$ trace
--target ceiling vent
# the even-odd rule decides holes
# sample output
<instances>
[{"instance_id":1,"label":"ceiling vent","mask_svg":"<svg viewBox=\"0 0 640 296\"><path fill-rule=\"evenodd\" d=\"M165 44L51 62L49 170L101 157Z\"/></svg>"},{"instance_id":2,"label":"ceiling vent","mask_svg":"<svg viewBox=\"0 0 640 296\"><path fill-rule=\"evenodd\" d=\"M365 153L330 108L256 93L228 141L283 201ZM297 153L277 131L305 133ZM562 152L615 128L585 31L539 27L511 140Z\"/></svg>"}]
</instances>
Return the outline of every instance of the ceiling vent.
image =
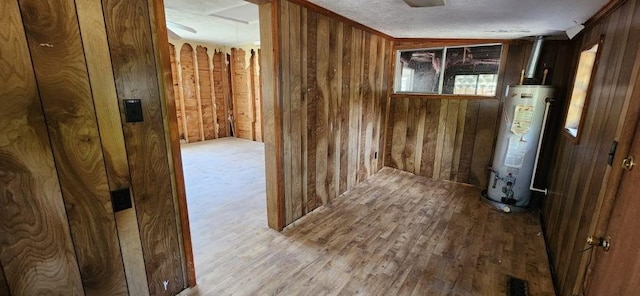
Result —
<instances>
[{"instance_id":1,"label":"ceiling vent","mask_svg":"<svg viewBox=\"0 0 640 296\"><path fill-rule=\"evenodd\" d=\"M414 7L431 7L444 6L446 0L404 0L409 6Z\"/></svg>"}]
</instances>

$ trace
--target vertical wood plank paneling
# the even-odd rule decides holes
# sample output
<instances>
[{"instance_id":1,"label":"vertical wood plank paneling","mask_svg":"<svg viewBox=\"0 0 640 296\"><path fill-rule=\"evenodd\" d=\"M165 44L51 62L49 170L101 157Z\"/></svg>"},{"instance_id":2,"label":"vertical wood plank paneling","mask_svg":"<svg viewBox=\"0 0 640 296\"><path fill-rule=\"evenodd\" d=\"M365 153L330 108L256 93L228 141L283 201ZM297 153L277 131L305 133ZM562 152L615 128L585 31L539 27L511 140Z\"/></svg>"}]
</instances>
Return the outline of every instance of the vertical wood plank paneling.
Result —
<instances>
[{"instance_id":1,"label":"vertical wood plank paneling","mask_svg":"<svg viewBox=\"0 0 640 296\"><path fill-rule=\"evenodd\" d=\"M425 134L423 137L421 164L419 174L425 176L434 176L434 168L436 160L437 139L438 133L438 125L440 121L440 110L441 100L430 100L422 104L422 108L426 109L425 115L424 126L423 130Z\"/></svg>"},{"instance_id":2,"label":"vertical wood plank paneling","mask_svg":"<svg viewBox=\"0 0 640 296\"><path fill-rule=\"evenodd\" d=\"M164 126L163 122L153 45L151 35L149 8L147 1L120 1L104 0L103 6L118 98L137 99L142 100L144 122L132 123L123 123L133 191L149 287L149 294L154 295L173 295L184 289L184 278L173 198L171 186L171 178L167 156Z\"/></svg>"},{"instance_id":3,"label":"vertical wood plank paneling","mask_svg":"<svg viewBox=\"0 0 640 296\"><path fill-rule=\"evenodd\" d=\"M280 1L278 11L280 19L278 32L281 37L279 43L282 74L278 76L281 81L283 111L283 153L287 156L284 160L284 177L285 225L290 223L319 206L328 202L367 178L380 168L377 160L382 135L382 103L387 92L385 83L388 67L390 41L363 31L307 8L287 1Z\"/></svg>"},{"instance_id":4,"label":"vertical wood plank paneling","mask_svg":"<svg viewBox=\"0 0 640 296\"><path fill-rule=\"evenodd\" d=\"M295 220L303 215L303 195L302 180L304 176L302 169L303 160L302 141L301 107L302 95L302 79L292 79L290 85L290 112L291 153L290 155L292 176L291 177L291 195L297 197L292 199L292 219ZM301 70L302 66L301 53L303 47L301 45L301 20L300 7L295 5L288 5L289 29L289 56L290 54L289 74L295 77L301 78Z\"/></svg>"},{"instance_id":5,"label":"vertical wood plank paneling","mask_svg":"<svg viewBox=\"0 0 640 296\"><path fill-rule=\"evenodd\" d=\"M93 99L75 5L73 1L26 1L20 1L22 14L38 86L51 139L55 162L59 177L85 293L91 295L127 293L125 276L113 212L102 149ZM48 43L52 46L41 46Z\"/></svg>"},{"instance_id":6,"label":"vertical wood plank paneling","mask_svg":"<svg viewBox=\"0 0 640 296\"><path fill-rule=\"evenodd\" d=\"M465 183L469 182L469 178L471 166L471 162L473 157L473 149L476 132L478 113L480 102L476 100L466 101L466 107L464 123L464 133L462 133L462 139L459 148L458 170L457 174L456 181Z\"/></svg>"},{"instance_id":7,"label":"vertical wood plank paneling","mask_svg":"<svg viewBox=\"0 0 640 296\"><path fill-rule=\"evenodd\" d=\"M80 295L84 294L68 223L44 118L17 1L1 1L0 6L0 25L4 28L0 32L0 95L2 102L0 109L0 205L0 274L0 285L7 284L6 288L0 287L0 294L26 295L53 294Z\"/></svg>"},{"instance_id":8,"label":"vertical wood plank paneling","mask_svg":"<svg viewBox=\"0 0 640 296\"><path fill-rule=\"evenodd\" d=\"M316 131L317 138L316 147L316 194L319 200L320 204L324 204L328 201L329 189L327 181L327 162L329 150L328 142L329 140L328 122L329 118L329 80L328 82L329 63L328 59L329 53L329 27L330 21L326 16L319 15L317 21L317 49L316 54L317 58L316 79L317 87L316 108L317 112L316 123L317 124Z\"/></svg>"},{"instance_id":9,"label":"vertical wood plank paneling","mask_svg":"<svg viewBox=\"0 0 640 296\"><path fill-rule=\"evenodd\" d=\"M193 49L189 43L184 43L180 51L181 81L183 97L183 108L185 115L183 124L186 130L186 138L188 142L195 142L200 141L199 105L198 106L196 83L194 56Z\"/></svg>"},{"instance_id":10,"label":"vertical wood plank paneling","mask_svg":"<svg viewBox=\"0 0 640 296\"><path fill-rule=\"evenodd\" d=\"M213 97L210 72L208 49L202 46L197 46L196 51L198 70L200 97L204 139L207 140L215 138L215 113L213 102Z\"/></svg>"},{"instance_id":11,"label":"vertical wood plank paneling","mask_svg":"<svg viewBox=\"0 0 640 296\"><path fill-rule=\"evenodd\" d=\"M317 74L315 70L317 66L317 45L316 41L318 37L317 32L317 22L318 14L309 10L305 10L307 13L307 44L306 51L307 63L306 72L307 78L306 85L307 89L306 116L306 129L307 139L306 143L307 181L307 213L318 207L316 190L317 186L316 158L317 136L316 129L317 125L317 79L316 81Z\"/></svg>"},{"instance_id":12,"label":"vertical wood plank paneling","mask_svg":"<svg viewBox=\"0 0 640 296\"><path fill-rule=\"evenodd\" d=\"M217 51L213 54L213 77L216 111L216 121L218 128L218 137L226 137L230 136L228 120L228 109L227 102L229 102L229 94L227 86L226 88L227 83L225 81L227 76L227 66L225 60L225 55L223 52Z\"/></svg>"},{"instance_id":13,"label":"vertical wood plank paneling","mask_svg":"<svg viewBox=\"0 0 640 296\"><path fill-rule=\"evenodd\" d=\"M78 15L91 87L93 93L96 113L105 161L110 191L118 190L131 187L130 177L118 102L107 40L104 17L100 0L77 2ZM114 213L129 295L148 295L148 287L134 202L131 208Z\"/></svg>"},{"instance_id":14,"label":"vertical wood plank paneling","mask_svg":"<svg viewBox=\"0 0 640 296\"><path fill-rule=\"evenodd\" d=\"M553 181L550 185L551 195L544 205L543 217L546 234L559 292L563 294L582 294L583 276L589 267L588 253L575 253L585 247L584 240L586 236L594 234L595 226L604 194L604 186L607 182L611 168L606 165L609 146L613 140L621 141L618 137L624 106L629 99L626 95L632 78L633 65L637 55L637 44L640 38L637 33L640 28L640 9L638 1L628 1L598 24L586 30L581 39L576 41L576 48L582 48L598 40L604 33L604 44L599 48L601 52L584 121L579 144L575 145L559 133L559 129L555 133L558 138L554 155L550 168L550 177ZM578 53L573 56L574 69Z\"/></svg>"}]
</instances>

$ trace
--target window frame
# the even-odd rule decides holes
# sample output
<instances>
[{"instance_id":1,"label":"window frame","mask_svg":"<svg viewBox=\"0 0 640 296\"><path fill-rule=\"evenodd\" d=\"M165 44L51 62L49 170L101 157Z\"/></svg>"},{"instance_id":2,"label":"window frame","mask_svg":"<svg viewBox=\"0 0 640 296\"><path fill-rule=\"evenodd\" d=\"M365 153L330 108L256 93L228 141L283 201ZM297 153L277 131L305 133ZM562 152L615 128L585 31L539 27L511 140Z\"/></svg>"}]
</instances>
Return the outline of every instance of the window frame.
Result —
<instances>
[{"instance_id":1,"label":"window frame","mask_svg":"<svg viewBox=\"0 0 640 296\"><path fill-rule=\"evenodd\" d=\"M604 39L605 35L600 35L599 39L595 41L586 42L581 46L575 66L573 70L573 77L570 89L569 88L568 99L564 112L564 116L561 127L563 135L569 139L573 144L577 145L579 144L584 126L585 117L590 105L591 98L595 80L599 67L600 59L603 49ZM587 88L580 116L578 123L576 135L571 134L566 127L569 116L569 112L571 108L571 102L573 99L573 94L576 83L578 69L579 69L580 60L582 53L591 49L596 45L598 46L591 71Z\"/></svg>"},{"instance_id":2,"label":"window frame","mask_svg":"<svg viewBox=\"0 0 640 296\"><path fill-rule=\"evenodd\" d=\"M509 50L509 46L510 42L505 40L462 40L459 42L442 42L442 41L397 45L393 47L392 66L393 74L390 80L391 87L389 96L392 98L409 98L432 99L479 99L483 100L490 99L499 100L504 89L504 79L506 68L506 63ZM396 92L396 80L398 67L401 67L398 58L401 51L419 50L426 49L443 49L443 53L447 54L445 48L476 47L481 46L491 46L494 45L501 45L500 62L497 73L497 82L495 95L491 96L460 94L438 94L414 92ZM441 75L444 77L444 70Z\"/></svg>"}]
</instances>

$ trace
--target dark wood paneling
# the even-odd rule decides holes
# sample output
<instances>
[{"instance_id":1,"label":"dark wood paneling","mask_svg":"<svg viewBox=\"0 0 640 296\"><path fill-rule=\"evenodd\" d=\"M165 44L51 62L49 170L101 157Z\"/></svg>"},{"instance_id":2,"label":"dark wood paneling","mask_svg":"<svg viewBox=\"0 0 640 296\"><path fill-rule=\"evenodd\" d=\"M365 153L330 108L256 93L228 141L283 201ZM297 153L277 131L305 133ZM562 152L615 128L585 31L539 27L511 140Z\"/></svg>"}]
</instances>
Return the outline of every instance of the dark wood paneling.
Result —
<instances>
[{"instance_id":1,"label":"dark wood paneling","mask_svg":"<svg viewBox=\"0 0 640 296\"><path fill-rule=\"evenodd\" d=\"M56 165L67 212L85 293L91 295L98 295L128 293L125 276L111 203L110 194L95 110L74 1L63 0L38 1L20 1L24 23L45 115L50 135Z\"/></svg>"},{"instance_id":2,"label":"dark wood paneling","mask_svg":"<svg viewBox=\"0 0 640 296\"><path fill-rule=\"evenodd\" d=\"M44 118L17 1L1 1L0 6L0 53L0 119L0 205L0 294L5 295L53 295L58 293L68 295L83 295L83 288L74 251L68 223Z\"/></svg>"},{"instance_id":3,"label":"dark wood paneling","mask_svg":"<svg viewBox=\"0 0 640 296\"><path fill-rule=\"evenodd\" d=\"M610 170L607 165L607 155L611 142L619 139L622 118L621 114L628 99L627 93L632 77L633 66L637 55L637 45L640 40L640 9L638 1L630 0L583 32L580 39L575 41L576 51L571 59L574 65L569 71L574 72L578 49L598 41L600 36L604 35L604 43L599 49L601 53L598 68L593 80L593 88L590 96L579 143L575 145L569 138L561 136L562 130L558 127L553 131L557 137L552 163L549 169L550 193L544 204L544 224L558 291L561 295L581 294L583 276L588 266L588 252L577 252L585 248L585 239L595 231L595 225L604 193L603 185L607 182Z\"/></svg>"},{"instance_id":4,"label":"dark wood paneling","mask_svg":"<svg viewBox=\"0 0 640 296\"><path fill-rule=\"evenodd\" d=\"M199 85L203 126L204 140L215 139L215 113L213 101L212 77L209 65L209 58L206 47L201 46L197 46L196 50L197 58Z\"/></svg>"},{"instance_id":5,"label":"dark wood paneling","mask_svg":"<svg viewBox=\"0 0 640 296\"><path fill-rule=\"evenodd\" d=\"M177 225L171 186L171 176L167 155L165 135L159 91L159 85L151 35L149 8L147 1L119 1L105 0L103 3L108 37L118 95L118 99L141 99L143 108L144 122L132 123L123 122L134 197L149 286L150 295L173 295L184 289L184 276L182 268L182 257L178 240Z\"/></svg>"},{"instance_id":6,"label":"dark wood paneling","mask_svg":"<svg viewBox=\"0 0 640 296\"><path fill-rule=\"evenodd\" d=\"M283 111L284 152L286 156L284 164L284 193L286 225L290 223L321 205L325 204L367 178L381 167L382 163L377 161L381 141L384 116L382 112L387 93L386 82L391 42L386 39L326 16L311 9L283 0L279 5L279 16L281 81Z\"/></svg>"}]
</instances>

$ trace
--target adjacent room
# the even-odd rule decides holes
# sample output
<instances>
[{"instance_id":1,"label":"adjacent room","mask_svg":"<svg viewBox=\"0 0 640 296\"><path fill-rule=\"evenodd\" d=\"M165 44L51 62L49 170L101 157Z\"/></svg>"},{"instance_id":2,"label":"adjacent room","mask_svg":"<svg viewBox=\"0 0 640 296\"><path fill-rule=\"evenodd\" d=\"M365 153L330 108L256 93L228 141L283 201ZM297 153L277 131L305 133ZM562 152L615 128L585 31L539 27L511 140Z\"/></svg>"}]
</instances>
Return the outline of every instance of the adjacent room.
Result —
<instances>
[{"instance_id":1,"label":"adjacent room","mask_svg":"<svg viewBox=\"0 0 640 296\"><path fill-rule=\"evenodd\" d=\"M503 0L244 0L12 0L0 4L0 110L0 295L604 295L634 295L640 286L640 251L636 225L640 225L640 203L634 191L640 175L636 167L640 145L640 0L537 1Z\"/></svg>"}]
</instances>

